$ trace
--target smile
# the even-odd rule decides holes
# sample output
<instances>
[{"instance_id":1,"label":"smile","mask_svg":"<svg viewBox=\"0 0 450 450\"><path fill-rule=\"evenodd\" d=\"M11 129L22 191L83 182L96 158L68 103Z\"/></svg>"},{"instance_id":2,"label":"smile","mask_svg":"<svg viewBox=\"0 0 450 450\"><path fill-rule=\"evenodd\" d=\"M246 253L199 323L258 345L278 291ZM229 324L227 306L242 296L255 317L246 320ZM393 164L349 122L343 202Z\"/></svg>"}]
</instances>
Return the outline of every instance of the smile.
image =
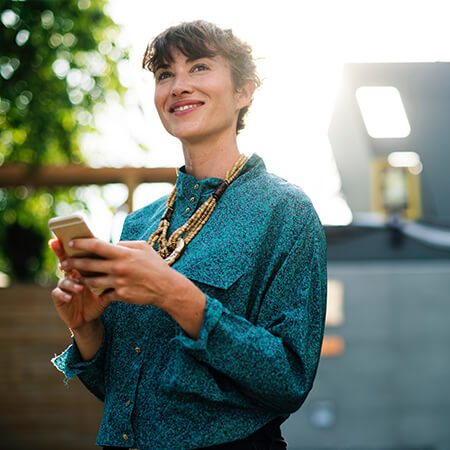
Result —
<instances>
[{"instance_id":1,"label":"smile","mask_svg":"<svg viewBox=\"0 0 450 450\"><path fill-rule=\"evenodd\" d=\"M201 102L200 103L186 104L170 108L170 112L173 113L182 112L195 109L203 105L205 103Z\"/></svg>"}]
</instances>

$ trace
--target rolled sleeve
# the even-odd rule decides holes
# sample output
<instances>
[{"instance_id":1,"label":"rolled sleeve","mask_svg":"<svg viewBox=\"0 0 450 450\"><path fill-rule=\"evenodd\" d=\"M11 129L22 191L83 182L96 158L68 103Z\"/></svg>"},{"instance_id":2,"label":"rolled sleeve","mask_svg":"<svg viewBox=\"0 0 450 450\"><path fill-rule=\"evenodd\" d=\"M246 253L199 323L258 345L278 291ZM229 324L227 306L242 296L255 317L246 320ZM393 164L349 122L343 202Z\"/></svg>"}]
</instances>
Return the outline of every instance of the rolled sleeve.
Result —
<instances>
[{"instance_id":1,"label":"rolled sleeve","mask_svg":"<svg viewBox=\"0 0 450 450\"><path fill-rule=\"evenodd\" d=\"M51 361L56 368L65 374L66 382L78 375L85 386L98 398L103 402L105 397L104 372L106 349L106 338L104 332L103 340L100 348L93 359L84 362L75 340L72 336L73 342L63 353L54 357Z\"/></svg>"},{"instance_id":2,"label":"rolled sleeve","mask_svg":"<svg viewBox=\"0 0 450 450\"><path fill-rule=\"evenodd\" d=\"M217 325L223 313L224 308L221 302L207 295L206 298L207 299L201 328L197 339L191 339L183 330L176 338L186 349L194 350L207 351L208 339L209 335Z\"/></svg>"},{"instance_id":3,"label":"rolled sleeve","mask_svg":"<svg viewBox=\"0 0 450 450\"><path fill-rule=\"evenodd\" d=\"M51 361L58 370L64 373L67 379L70 379L81 374L87 370L92 366L96 366L103 357L105 349L105 336L103 336L103 341L101 346L94 358L88 361L84 361L73 336L72 337L72 344L62 353L54 357Z\"/></svg>"}]
</instances>

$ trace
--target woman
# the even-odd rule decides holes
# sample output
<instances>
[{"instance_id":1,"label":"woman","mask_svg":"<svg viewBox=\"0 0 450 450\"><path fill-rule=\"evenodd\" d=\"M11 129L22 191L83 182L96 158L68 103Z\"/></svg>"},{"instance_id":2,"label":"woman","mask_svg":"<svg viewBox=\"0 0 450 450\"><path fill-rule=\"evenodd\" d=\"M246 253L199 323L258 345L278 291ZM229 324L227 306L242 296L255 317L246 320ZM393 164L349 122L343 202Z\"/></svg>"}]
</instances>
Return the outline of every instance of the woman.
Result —
<instances>
[{"instance_id":1,"label":"woman","mask_svg":"<svg viewBox=\"0 0 450 450\"><path fill-rule=\"evenodd\" d=\"M326 261L324 232L310 201L300 189L267 172L261 158L254 154L249 158L240 154L235 140L259 82L250 48L231 33L207 22L197 21L169 28L155 39L146 50L143 65L155 74L155 105L166 130L181 141L185 160L173 193L128 216L118 246L91 239L76 239L72 247L95 253L104 259L67 258L58 240L50 243L67 275L51 294L59 314L73 333L74 343L52 362L69 378L78 375L89 390L105 403L104 415L96 443L107 448L172 449L210 448L225 449L286 449L279 425L303 403L312 386L319 358L324 325L326 290ZM97 273L90 277L73 276L76 271ZM98 297L89 288L107 289Z\"/></svg>"}]
</instances>

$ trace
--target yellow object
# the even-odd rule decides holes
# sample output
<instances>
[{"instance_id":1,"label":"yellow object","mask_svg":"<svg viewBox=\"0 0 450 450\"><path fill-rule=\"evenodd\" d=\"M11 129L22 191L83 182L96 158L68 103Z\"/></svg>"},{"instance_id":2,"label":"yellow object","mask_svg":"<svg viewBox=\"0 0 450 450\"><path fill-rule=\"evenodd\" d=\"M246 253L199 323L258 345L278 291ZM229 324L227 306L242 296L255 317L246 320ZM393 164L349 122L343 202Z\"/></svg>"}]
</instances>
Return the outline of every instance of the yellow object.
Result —
<instances>
[{"instance_id":1,"label":"yellow object","mask_svg":"<svg viewBox=\"0 0 450 450\"><path fill-rule=\"evenodd\" d=\"M377 158L372 161L371 187L372 197L372 207L373 211L387 215L398 214L405 219L412 220L418 220L421 216L421 204L420 177L419 173L415 173L414 168L408 167L395 167L391 166L386 158Z\"/></svg>"}]
</instances>

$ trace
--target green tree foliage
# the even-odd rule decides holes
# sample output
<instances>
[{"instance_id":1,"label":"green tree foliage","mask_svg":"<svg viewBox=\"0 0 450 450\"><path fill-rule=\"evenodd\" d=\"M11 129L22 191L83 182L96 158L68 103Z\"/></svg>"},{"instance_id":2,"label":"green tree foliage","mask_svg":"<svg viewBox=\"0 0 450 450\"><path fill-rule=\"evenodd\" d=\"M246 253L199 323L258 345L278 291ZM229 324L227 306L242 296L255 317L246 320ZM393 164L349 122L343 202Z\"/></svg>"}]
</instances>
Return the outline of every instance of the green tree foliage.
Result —
<instances>
[{"instance_id":1,"label":"green tree foliage","mask_svg":"<svg viewBox=\"0 0 450 450\"><path fill-rule=\"evenodd\" d=\"M114 91L122 96L124 89L118 81L118 63L128 55L115 42L119 29L104 11L105 0L32 0L24 1L0 0L0 165L15 163L26 164L31 171L42 165L60 165L85 162L80 147L81 134L94 130L94 106L105 101L108 92ZM59 201L74 202L73 190L59 190L55 192L37 191L29 187L0 190L0 269L19 279L34 279L47 264L38 249L23 249L24 257L20 269L15 261L18 257L19 249L11 256L11 243L20 233L20 229L27 231L33 242L42 241L40 249L46 248L46 241L49 236L46 225L48 218L55 214L55 206Z\"/></svg>"}]
</instances>

